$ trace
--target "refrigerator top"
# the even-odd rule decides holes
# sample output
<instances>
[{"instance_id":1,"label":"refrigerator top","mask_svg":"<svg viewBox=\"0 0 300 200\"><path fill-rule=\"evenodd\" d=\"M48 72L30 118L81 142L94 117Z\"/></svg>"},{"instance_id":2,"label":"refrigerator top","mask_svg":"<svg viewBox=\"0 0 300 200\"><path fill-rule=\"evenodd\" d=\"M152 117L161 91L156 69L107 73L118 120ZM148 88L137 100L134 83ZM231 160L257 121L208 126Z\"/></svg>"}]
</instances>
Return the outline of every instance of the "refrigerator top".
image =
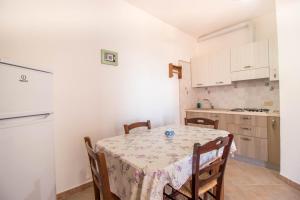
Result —
<instances>
[{"instance_id":1,"label":"refrigerator top","mask_svg":"<svg viewBox=\"0 0 300 200\"><path fill-rule=\"evenodd\" d=\"M53 109L52 101L52 87L53 77L52 73L39 70L35 70L30 68L22 67L16 67L15 65L0 63L0 94L1 98L0 105L0 119L28 116L29 115L35 115L48 113L52 113Z\"/></svg>"}]
</instances>

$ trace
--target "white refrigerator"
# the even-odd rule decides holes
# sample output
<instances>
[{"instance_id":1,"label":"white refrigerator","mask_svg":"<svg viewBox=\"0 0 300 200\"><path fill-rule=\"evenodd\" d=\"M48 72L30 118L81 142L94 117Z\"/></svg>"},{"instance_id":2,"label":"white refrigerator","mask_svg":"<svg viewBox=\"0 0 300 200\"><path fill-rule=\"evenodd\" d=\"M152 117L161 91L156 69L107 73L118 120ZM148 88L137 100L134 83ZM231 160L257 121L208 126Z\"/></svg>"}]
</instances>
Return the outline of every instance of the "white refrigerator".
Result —
<instances>
[{"instance_id":1,"label":"white refrigerator","mask_svg":"<svg viewBox=\"0 0 300 200\"><path fill-rule=\"evenodd\" d=\"M49 72L17 65L0 62L0 200L56 200L55 181L54 152L53 118L52 101L52 84L53 74Z\"/></svg>"}]
</instances>

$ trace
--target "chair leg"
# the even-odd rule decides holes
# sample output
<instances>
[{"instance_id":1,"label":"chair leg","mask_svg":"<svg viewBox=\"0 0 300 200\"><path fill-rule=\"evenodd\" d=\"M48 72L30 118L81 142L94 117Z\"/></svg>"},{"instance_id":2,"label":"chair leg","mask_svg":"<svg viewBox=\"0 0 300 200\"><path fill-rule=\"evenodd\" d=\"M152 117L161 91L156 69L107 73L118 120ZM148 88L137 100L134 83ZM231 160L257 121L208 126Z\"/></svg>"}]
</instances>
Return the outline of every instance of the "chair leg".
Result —
<instances>
[{"instance_id":1,"label":"chair leg","mask_svg":"<svg viewBox=\"0 0 300 200\"><path fill-rule=\"evenodd\" d=\"M95 199L96 200L100 200L100 192L95 183L93 182L94 189Z\"/></svg>"},{"instance_id":2,"label":"chair leg","mask_svg":"<svg viewBox=\"0 0 300 200\"><path fill-rule=\"evenodd\" d=\"M224 200L224 181L223 181L221 189L220 199L223 200Z\"/></svg>"},{"instance_id":3,"label":"chair leg","mask_svg":"<svg viewBox=\"0 0 300 200\"><path fill-rule=\"evenodd\" d=\"M203 198L203 200L208 200L208 193L204 193Z\"/></svg>"}]
</instances>

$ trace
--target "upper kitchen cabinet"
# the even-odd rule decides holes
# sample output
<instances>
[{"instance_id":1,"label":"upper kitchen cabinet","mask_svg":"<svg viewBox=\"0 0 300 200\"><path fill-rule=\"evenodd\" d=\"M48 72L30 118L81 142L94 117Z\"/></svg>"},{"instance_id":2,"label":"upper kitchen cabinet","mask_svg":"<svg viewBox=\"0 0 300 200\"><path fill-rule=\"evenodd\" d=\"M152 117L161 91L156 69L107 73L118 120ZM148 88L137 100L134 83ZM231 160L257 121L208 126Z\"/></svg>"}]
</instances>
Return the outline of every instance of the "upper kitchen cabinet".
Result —
<instances>
[{"instance_id":1,"label":"upper kitchen cabinet","mask_svg":"<svg viewBox=\"0 0 300 200\"><path fill-rule=\"evenodd\" d=\"M260 41L247 44L243 46L231 49L231 80L233 81L246 80L264 78L268 78L270 73L269 66L269 43L268 39L263 41Z\"/></svg>"},{"instance_id":2,"label":"upper kitchen cabinet","mask_svg":"<svg viewBox=\"0 0 300 200\"><path fill-rule=\"evenodd\" d=\"M270 73L270 80L273 81L278 81L279 79L279 73L278 56L278 47L277 40L278 39L274 38L269 41L269 55Z\"/></svg>"},{"instance_id":3,"label":"upper kitchen cabinet","mask_svg":"<svg viewBox=\"0 0 300 200\"><path fill-rule=\"evenodd\" d=\"M192 85L194 87L204 87L211 86L226 85L231 84L230 65L230 50L225 50L209 55L203 55L199 57L192 58L191 61Z\"/></svg>"},{"instance_id":4,"label":"upper kitchen cabinet","mask_svg":"<svg viewBox=\"0 0 300 200\"><path fill-rule=\"evenodd\" d=\"M230 61L230 50L228 49L229 50L224 50L217 53L212 57L212 62L211 60L212 65L213 81L212 85L227 85L231 84L231 80Z\"/></svg>"},{"instance_id":5,"label":"upper kitchen cabinet","mask_svg":"<svg viewBox=\"0 0 300 200\"><path fill-rule=\"evenodd\" d=\"M253 65L253 45L254 44L250 43L249 44L231 49L231 71L234 72L245 70L249 70Z\"/></svg>"},{"instance_id":6,"label":"upper kitchen cabinet","mask_svg":"<svg viewBox=\"0 0 300 200\"><path fill-rule=\"evenodd\" d=\"M207 56L202 56L200 57L195 57L191 59L191 71L192 83L192 87L201 87L208 86L209 84L209 77L206 76L209 74L210 65L209 67L209 57Z\"/></svg>"}]
</instances>

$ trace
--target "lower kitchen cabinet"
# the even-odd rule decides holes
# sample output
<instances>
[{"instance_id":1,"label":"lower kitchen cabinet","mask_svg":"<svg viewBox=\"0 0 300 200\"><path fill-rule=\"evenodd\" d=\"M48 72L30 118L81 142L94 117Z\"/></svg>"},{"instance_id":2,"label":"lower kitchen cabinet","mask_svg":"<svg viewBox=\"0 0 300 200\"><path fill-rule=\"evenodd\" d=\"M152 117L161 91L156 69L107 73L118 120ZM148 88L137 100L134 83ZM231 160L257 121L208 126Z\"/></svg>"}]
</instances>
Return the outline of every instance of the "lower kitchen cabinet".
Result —
<instances>
[{"instance_id":1,"label":"lower kitchen cabinet","mask_svg":"<svg viewBox=\"0 0 300 200\"><path fill-rule=\"evenodd\" d=\"M269 166L275 169L279 169L280 161L280 117L265 116L261 116L238 114L211 113L209 112L197 112L187 111L186 114L187 118L203 117L214 120L219 120L219 129L226 130L234 135L234 140L237 147L237 152L235 153L239 156L252 159L263 162Z\"/></svg>"},{"instance_id":2,"label":"lower kitchen cabinet","mask_svg":"<svg viewBox=\"0 0 300 200\"><path fill-rule=\"evenodd\" d=\"M216 120L220 121L219 122L218 127L218 129L223 130L227 130L227 116L224 114L214 113L210 113L209 115L209 119Z\"/></svg>"},{"instance_id":3,"label":"lower kitchen cabinet","mask_svg":"<svg viewBox=\"0 0 300 200\"><path fill-rule=\"evenodd\" d=\"M219 122L218 129L223 130L227 130L227 116L226 114L212 113L196 112L187 112L186 115L187 118L205 118L213 120L219 120ZM196 125L201 127L205 127L207 126L200 125Z\"/></svg>"},{"instance_id":4,"label":"lower kitchen cabinet","mask_svg":"<svg viewBox=\"0 0 300 200\"><path fill-rule=\"evenodd\" d=\"M268 153L269 151L268 158L268 163L273 167L279 169L280 163L280 118L278 117L268 117Z\"/></svg>"},{"instance_id":5,"label":"lower kitchen cabinet","mask_svg":"<svg viewBox=\"0 0 300 200\"><path fill-rule=\"evenodd\" d=\"M234 140L237 147L237 155L239 155L258 160L263 161L268 161L268 143L267 139L258 138L254 137L245 136L236 134L234 134Z\"/></svg>"}]
</instances>

